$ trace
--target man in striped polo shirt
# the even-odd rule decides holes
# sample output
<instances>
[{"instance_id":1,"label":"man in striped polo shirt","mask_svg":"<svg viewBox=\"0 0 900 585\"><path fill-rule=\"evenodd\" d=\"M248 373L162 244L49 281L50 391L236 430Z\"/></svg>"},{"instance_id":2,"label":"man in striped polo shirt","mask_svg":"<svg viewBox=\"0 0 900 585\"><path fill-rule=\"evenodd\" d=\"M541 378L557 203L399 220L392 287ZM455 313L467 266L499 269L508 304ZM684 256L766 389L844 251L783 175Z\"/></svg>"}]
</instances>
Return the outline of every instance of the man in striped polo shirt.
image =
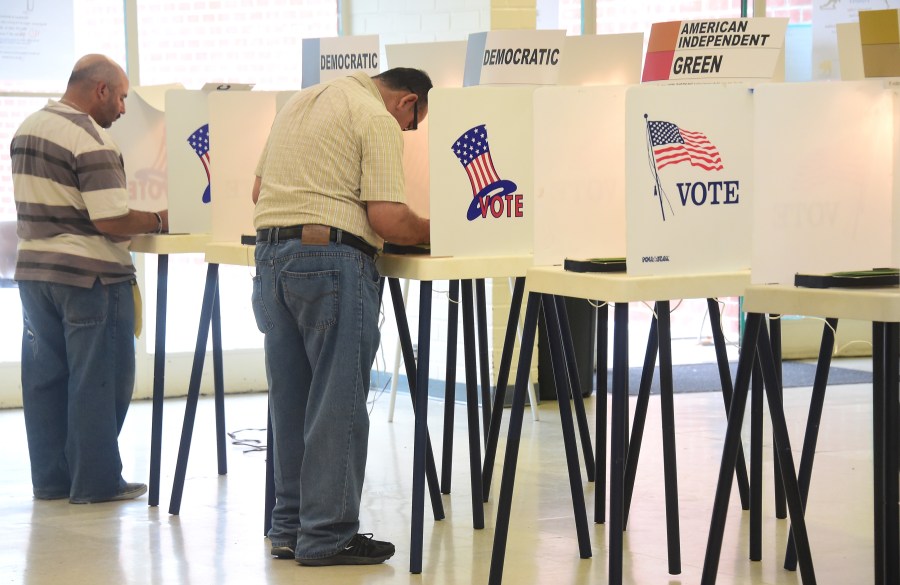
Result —
<instances>
[{"instance_id":1,"label":"man in striped polo shirt","mask_svg":"<svg viewBox=\"0 0 900 585\"><path fill-rule=\"evenodd\" d=\"M395 244L428 243L430 222L416 215L405 203L402 130L414 130L427 113L427 96L432 84L425 72L397 67L373 77L359 73L300 91L283 106L276 118L257 168L254 188L257 274L254 280L253 307L258 325L264 335L274 447L276 500L269 535L273 557L295 558L302 565L379 564L394 555L394 545L359 533L359 509L366 463L369 422L366 404L371 369L379 343L379 275L373 257L385 238Z\"/></svg>"},{"instance_id":2,"label":"man in striped polo shirt","mask_svg":"<svg viewBox=\"0 0 900 585\"><path fill-rule=\"evenodd\" d=\"M77 60L62 98L29 116L15 133L10 148L19 240L15 278L18 283L24 316L22 363L23 404L35 499L67 499L74 504L133 499L145 493L146 485L124 481L118 439L133 392L135 369L134 342L134 268L128 248L130 236L143 233L161 233L168 230L168 211L150 212L130 210L122 155L105 129L124 113L129 84L124 70L106 56L93 54Z\"/></svg>"}]
</instances>

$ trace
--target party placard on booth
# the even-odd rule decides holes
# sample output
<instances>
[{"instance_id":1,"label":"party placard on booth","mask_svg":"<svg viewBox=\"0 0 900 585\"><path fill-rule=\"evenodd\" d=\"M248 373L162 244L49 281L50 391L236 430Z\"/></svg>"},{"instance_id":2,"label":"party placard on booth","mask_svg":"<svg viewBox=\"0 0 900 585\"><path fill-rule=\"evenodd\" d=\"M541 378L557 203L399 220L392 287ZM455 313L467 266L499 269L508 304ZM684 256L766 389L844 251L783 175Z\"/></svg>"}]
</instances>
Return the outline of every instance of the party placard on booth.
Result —
<instances>
[{"instance_id":1,"label":"party placard on booth","mask_svg":"<svg viewBox=\"0 0 900 585\"><path fill-rule=\"evenodd\" d=\"M752 273L752 283L793 284L796 272L814 274L895 266L898 258L892 252L892 220L897 208L893 205L896 146L895 96L881 80L850 82L816 82L797 84L763 84L756 89L754 100L756 112Z\"/></svg>"},{"instance_id":2,"label":"party placard on booth","mask_svg":"<svg viewBox=\"0 0 900 585\"><path fill-rule=\"evenodd\" d=\"M863 65L866 78L887 77L900 77L900 10L894 9L888 10L872 10L859 12L859 26Z\"/></svg>"},{"instance_id":3,"label":"party placard on booth","mask_svg":"<svg viewBox=\"0 0 900 585\"><path fill-rule=\"evenodd\" d=\"M547 85L556 83L562 61L566 35L564 30L497 30L470 34L468 39L464 82L465 86L504 84L524 84Z\"/></svg>"},{"instance_id":4,"label":"party placard on booth","mask_svg":"<svg viewBox=\"0 0 900 585\"><path fill-rule=\"evenodd\" d=\"M302 77L301 86L304 88L351 74L362 70L372 76L380 72L379 35L362 35L360 36L348 36L302 39Z\"/></svg>"},{"instance_id":5,"label":"party placard on booth","mask_svg":"<svg viewBox=\"0 0 900 585\"><path fill-rule=\"evenodd\" d=\"M435 88L462 87L467 44L464 40L443 42L417 43L390 45L385 46L387 68L402 67L409 67L423 70L428 74ZM424 218L430 216L429 192L430 188L430 176L428 142L430 115L421 122L416 131L403 132L405 185L407 202L411 209Z\"/></svg>"},{"instance_id":6,"label":"party placard on booth","mask_svg":"<svg viewBox=\"0 0 900 585\"><path fill-rule=\"evenodd\" d=\"M669 275L744 270L750 267L750 223L753 201L753 110L751 89L741 84L699 84L688 86L654 85L631 86L627 91L625 114L626 198L626 258L629 275Z\"/></svg>"},{"instance_id":7,"label":"party placard on booth","mask_svg":"<svg viewBox=\"0 0 900 585\"><path fill-rule=\"evenodd\" d=\"M784 40L788 22L787 18L740 18L661 22L652 24L642 79L646 82L721 82L733 80L766 80L779 81L784 79Z\"/></svg>"},{"instance_id":8,"label":"party placard on booth","mask_svg":"<svg viewBox=\"0 0 900 585\"><path fill-rule=\"evenodd\" d=\"M169 90L180 90L184 87L178 83L165 85L132 87L126 99L126 114L108 129L123 155L129 196L129 207L140 211L155 211L168 208L168 176L167 172L165 96Z\"/></svg>"},{"instance_id":9,"label":"party placard on booth","mask_svg":"<svg viewBox=\"0 0 900 585\"><path fill-rule=\"evenodd\" d=\"M532 252L534 209L532 186L533 176L532 99L535 87L509 87L434 88L429 97L430 122L429 139L430 187L431 253L435 256L485 256L526 255Z\"/></svg>"}]
</instances>

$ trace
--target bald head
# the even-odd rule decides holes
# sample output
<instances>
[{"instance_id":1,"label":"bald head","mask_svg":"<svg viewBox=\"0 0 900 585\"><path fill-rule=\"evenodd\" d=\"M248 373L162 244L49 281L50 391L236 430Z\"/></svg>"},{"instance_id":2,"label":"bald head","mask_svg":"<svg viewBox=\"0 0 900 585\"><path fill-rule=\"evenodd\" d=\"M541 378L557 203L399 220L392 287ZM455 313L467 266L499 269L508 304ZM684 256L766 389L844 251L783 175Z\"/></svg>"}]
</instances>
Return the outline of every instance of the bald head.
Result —
<instances>
[{"instance_id":1,"label":"bald head","mask_svg":"<svg viewBox=\"0 0 900 585\"><path fill-rule=\"evenodd\" d=\"M96 54L90 54L83 57L76 62L68 82L67 91L76 88L89 91L97 82L104 82L111 86L118 85L126 76L124 70L116 63L104 55Z\"/></svg>"},{"instance_id":2,"label":"bald head","mask_svg":"<svg viewBox=\"0 0 900 585\"><path fill-rule=\"evenodd\" d=\"M111 59L101 54L89 54L79 59L75 65L69 79L63 101L72 106L92 116L96 122L107 129L117 118L125 113L124 100L128 92L129 84L125 70Z\"/></svg>"}]
</instances>

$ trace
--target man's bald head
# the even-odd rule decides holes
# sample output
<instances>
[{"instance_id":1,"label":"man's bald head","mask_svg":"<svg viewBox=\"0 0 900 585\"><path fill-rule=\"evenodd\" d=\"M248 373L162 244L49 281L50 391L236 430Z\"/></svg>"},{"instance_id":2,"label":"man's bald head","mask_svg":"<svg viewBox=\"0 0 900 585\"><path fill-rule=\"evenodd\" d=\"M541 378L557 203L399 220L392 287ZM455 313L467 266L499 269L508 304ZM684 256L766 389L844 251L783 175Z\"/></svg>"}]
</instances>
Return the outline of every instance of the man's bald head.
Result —
<instances>
[{"instance_id":1,"label":"man's bald head","mask_svg":"<svg viewBox=\"0 0 900 585\"><path fill-rule=\"evenodd\" d=\"M114 86L119 85L123 79L127 79L125 72L119 65L104 55L98 54L89 54L79 59L75 65L68 81L67 90L72 89L86 90L90 91L97 82L104 82L109 85Z\"/></svg>"},{"instance_id":2,"label":"man's bald head","mask_svg":"<svg viewBox=\"0 0 900 585\"><path fill-rule=\"evenodd\" d=\"M129 85L128 78L123 68L103 54L90 54L78 59L70 76L62 101L90 115L101 127L108 128L119 117L125 113L124 101L127 96Z\"/></svg>"}]
</instances>

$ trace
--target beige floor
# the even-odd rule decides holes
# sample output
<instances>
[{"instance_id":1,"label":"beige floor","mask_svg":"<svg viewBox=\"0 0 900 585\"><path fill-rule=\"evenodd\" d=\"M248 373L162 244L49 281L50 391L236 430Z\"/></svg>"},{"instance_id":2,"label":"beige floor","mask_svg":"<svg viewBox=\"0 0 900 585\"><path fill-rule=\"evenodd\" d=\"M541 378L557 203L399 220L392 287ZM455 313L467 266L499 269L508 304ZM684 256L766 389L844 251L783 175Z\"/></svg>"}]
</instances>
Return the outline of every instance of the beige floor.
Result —
<instances>
[{"instance_id":1,"label":"beige floor","mask_svg":"<svg viewBox=\"0 0 900 585\"><path fill-rule=\"evenodd\" d=\"M397 544L397 555L384 565L365 568L303 568L290 561L271 560L262 530L264 454L229 445L229 474L218 477L215 467L211 400L201 402L180 517L167 513L184 401L168 400L165 407L165 443L161 507L148 509L146 496L136 502L87 505L32 501L21 410L0 411L5 444L0 452L0 583L57 584L317 583L456 584L487 583L502 459L503 440L491 500L486 509L486 529L473 531L468 483L464 409L458 406L453 493L443 498L448 518L435 523L426 512L423 571L419 576L408 573L412 418L406 395L399 396L394 422L387 422L388 397L382 394L372 405L371 447L361 527ZM723 403L717 394L679 394L675 399L683 574L667 574L657 399L652 400L625 546L625 583L630 584L699 584L724 429ZM872 583L870 385L830 387L821 432L807 518L819 584L861 584ZM526 412L504 579L507 584L605 583L607 574L607 526L591 524L593 559L579 559L555 402L541 404L539 423ZM766 451L763 562L747 561L747 513L741 511L736 493L732 497L718 584L799 584L800 575L781 569L788 522L774 519L770 451ZM127 480L147 480L150 403L134 403L121 438ZM265 395L230 395L226 402L227 430L258 429L265 425ZM790 389L786 397L793 439L799 442L810 390ZM432 440L440 458L440 401L429 402ZM264 439L263 431L241 431L241 439ZM589 507L594 503L594 484L583 484ZM593 421L594 399L586 401Z\"/></svg>"}]
</instances>

